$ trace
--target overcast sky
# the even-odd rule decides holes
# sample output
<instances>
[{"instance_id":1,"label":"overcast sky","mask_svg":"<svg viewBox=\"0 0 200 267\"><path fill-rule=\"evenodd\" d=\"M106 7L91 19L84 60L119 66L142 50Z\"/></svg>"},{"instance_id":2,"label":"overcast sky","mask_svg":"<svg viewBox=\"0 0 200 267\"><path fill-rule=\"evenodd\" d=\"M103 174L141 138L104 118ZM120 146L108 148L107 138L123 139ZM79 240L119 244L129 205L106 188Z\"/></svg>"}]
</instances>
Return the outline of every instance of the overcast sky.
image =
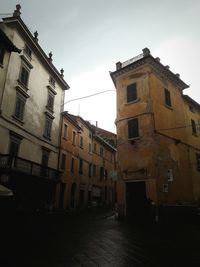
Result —
<instances>
[{"instance_id":1,"label":"overcast sky","mask_svg":"<svg viewBox=\"0 0 200 267\"><path fill-rule=\"evenodd\" d=\"M70 90L66 92L66 97L65 101L102 91L115 89L108 71L115 71L115 63L119 61L123 62L141 53L144 47L148 47L154 57L159 57L164 65L169 65L171 70L176 73L180 73L181 77L191 88L184 91L200 104L200 90L199 81L200 61L200 0L194 0L124 0L21 0L21 17L32 33L37 30L39 34L39 43L46 53L53 52L53 62L58 69L64 68L65 79L70 86ZM94 125L97 120L99 126L111 131L115 131L114 121L116 117L116 94L113 90L109 92L79 101L73 101L66 104L64 109L76 115L80 114L84 119L90 120ZM15 10L16 0L0 0L0 13L11 13Z\"/></svg>"}]
</instances>

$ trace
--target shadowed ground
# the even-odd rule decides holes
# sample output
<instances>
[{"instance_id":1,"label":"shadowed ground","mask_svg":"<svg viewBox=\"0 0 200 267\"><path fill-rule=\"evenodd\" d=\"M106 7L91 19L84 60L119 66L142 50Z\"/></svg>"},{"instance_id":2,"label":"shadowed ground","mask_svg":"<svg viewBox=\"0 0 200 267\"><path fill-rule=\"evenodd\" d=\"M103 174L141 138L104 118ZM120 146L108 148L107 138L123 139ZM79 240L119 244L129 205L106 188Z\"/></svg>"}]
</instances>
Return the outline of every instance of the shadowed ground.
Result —
<instances>
[{"instance_id":1,"label":"shadowed ground","mask_svg":"<svg viewBox=\"0 0 200 267\"><path fill-rule=\"evenodd\" d=\"M177 266L200 266L200 226L192 224L169 224L156 226L143 223L134 223L134 221L122 221L114 220L111 215L112 211L103 207L100 207L72 213L42 214L26 214L11 215L6 218L1 216L1 244L4 247L1 249L0 266L5 267L9 266L46 267L68 267L83 266L87 267L94 266L106 267L108 266L115 267L160 266L168 266L172 267Z\"/></svg>"}]
</instances>

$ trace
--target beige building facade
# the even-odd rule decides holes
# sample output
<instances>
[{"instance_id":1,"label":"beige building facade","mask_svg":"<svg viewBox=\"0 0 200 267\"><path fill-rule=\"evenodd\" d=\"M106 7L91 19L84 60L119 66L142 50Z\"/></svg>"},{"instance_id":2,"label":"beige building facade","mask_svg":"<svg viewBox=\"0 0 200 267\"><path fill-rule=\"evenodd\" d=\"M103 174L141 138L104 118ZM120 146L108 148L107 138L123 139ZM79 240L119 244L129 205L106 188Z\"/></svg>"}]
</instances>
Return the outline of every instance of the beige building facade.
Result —
<instances>
[{"instance_id":1,"label":"beige building facade","mask_svg":"<svg viewBox=\"0 0 200 267\"><path fill-rule=\"evenodd\" d=\"M61 125L61 113L63 109L64 97L64 91L70 88L63 78L63 69L59 73L52 63L52 52L47 56L39 44L38 35L36 31L33 36L21 18L20 5L17 5L12 17L4 18L0 23L0 29L3 34L5 47L1 51L2 60L0 67L0 134L1 138L0 142L1 172L1 182L11 188L19 198L23 198L24 193L27 198L29 189L36 202L37 194L42 187L48 195L49 185L50 184L51 197L47 197L47 201L53 203L52 197L54 189L54 185L59 181L58 162L59 148L60 142L59 133ZM23 179L18 183L21 178L16 174L21 172L31 177L27 180L31 183L25 186ZM9 41L18 49L18 53L7 51L6 46ZM44 196L43 202L46 201ZM18 193L16 188L18 186Z\"/></svg>"}]
</instances>

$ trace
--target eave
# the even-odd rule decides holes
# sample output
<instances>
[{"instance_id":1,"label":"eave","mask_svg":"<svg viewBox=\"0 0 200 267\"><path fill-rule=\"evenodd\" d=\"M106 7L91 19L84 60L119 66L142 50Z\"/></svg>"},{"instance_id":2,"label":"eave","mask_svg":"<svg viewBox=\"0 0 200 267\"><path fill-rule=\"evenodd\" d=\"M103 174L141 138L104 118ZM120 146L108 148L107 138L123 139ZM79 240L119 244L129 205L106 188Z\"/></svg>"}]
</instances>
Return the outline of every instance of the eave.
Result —
<instances>
[{"instance_id":1,"label":"eave","mask_svg":"<svg viewBox=\"0 0 200 267\"><path fill-rule=\"evenodd\" d=\"M21 50L16 47L13 43L4 32L0 29L0 40L4 45L7 51L12 52L16 52L21 53Z\"/></svg>"},{"instance_id":2,"label":"eave","mask_svg":"<svg viewBox=\"0 0 200 267\"><path fill-rule=\"evenodd\" d=\"M47 68L48 70L52 75L55 79L60 85L63 90L67 90L70 88L66 81L63 79L61 75L56 68L49 59L46 54L35 39L25 24L21 18L17 16L18 17L12 17L4 18L2 19L4 24L9 25L7 26L15 27L22 36L23 37L25 36L28 41L37 52L37 54L42 62Z\"/></svg>"},{"instance_id":3,"label":"eave","mask_svg":"<svg viewBox=\"0 0 200 267\"><path fill-rule=\"evenodd\" d=\"M200 104L187 95L183 95L184 100L185 100L195 107L196 109L200 111Z\"/></svg>"},{"instance_id":4,"label":"eave","mask_svg":"<svg viewBox=\"0 0 200 267\"><path fill-rule=\"evenodd\" d=\"M115 86L116 88L116 78L130 71L138 68L144 65L150 65L157 74L158 72L158 75L162 76L166 79L170 80L173 84L183 90L189 87L189 85L188 85L184 82L175 74L171 71L167 67L162 64L152 56L150 54L146 56L144 56L140 59L132 63L113 72L110 72L110 75L112 79Z\"/></svg>"}]
</instances>

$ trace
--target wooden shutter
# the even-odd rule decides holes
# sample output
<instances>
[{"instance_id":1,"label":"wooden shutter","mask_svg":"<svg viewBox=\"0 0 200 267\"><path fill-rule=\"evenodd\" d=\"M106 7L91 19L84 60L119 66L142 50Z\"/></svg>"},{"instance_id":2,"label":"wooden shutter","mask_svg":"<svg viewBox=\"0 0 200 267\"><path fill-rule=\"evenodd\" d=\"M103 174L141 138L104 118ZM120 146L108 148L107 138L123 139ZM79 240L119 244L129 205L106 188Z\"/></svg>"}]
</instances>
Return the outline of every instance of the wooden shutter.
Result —
<instances>
[{"instance_id":1,"label":"wooden shutter","mask_svg":"<svg viewBox=\"0 0 200 267\"><path fill-rule=\"evenodd\" d=\"M132 84L127 86L127 102L131 102L136 100L137 98L137 92L136 83Z\"/></svg>"},{"instance_id":2,"label":"wooden shutter","mask_svg":"<svg viewBox=\"0 0 200 267\"><path fill-rule=\"evenodd\" d=\"M139 135L138 123L138 119L136 118L137 119L133 119L128 121L128 137L129 139L138 137Z\"/></svg>"}]
</instances>

